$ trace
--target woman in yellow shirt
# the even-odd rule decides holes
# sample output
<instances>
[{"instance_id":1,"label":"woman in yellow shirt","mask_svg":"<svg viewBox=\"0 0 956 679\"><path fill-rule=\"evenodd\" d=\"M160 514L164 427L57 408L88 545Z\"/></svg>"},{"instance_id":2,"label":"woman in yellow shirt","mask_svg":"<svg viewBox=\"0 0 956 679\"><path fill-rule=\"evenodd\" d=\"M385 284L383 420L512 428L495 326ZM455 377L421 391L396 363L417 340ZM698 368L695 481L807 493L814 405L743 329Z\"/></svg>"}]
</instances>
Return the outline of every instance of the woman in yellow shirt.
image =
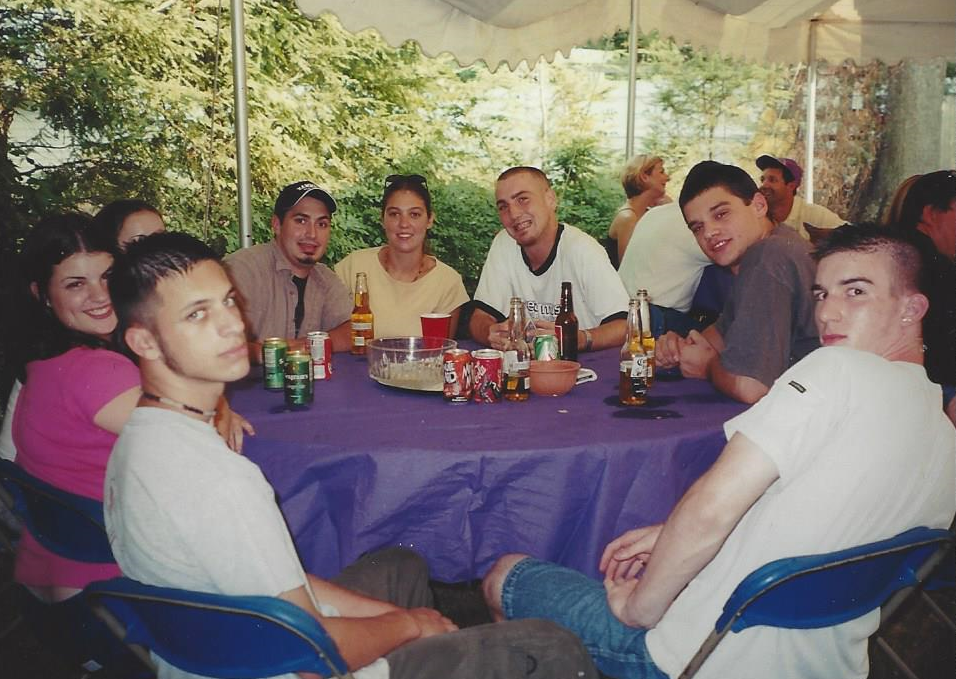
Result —
<instances>
[{"instance_id":1,"label":"woman in yellow shirt","mask_svg":"<svg viewBox=\"0 0 956 679\"><path fill-rule=\"evenodd\" d=\"M374 316L374 337L403 336L421 336L420 315L427 313L448 313L451 317L451 337L455 335L461 308L469 299L460 274L425 251L426 234L435 221L426 179L420 175L407 175L391 175L385 179L381 217L387 243L383 246L363 249L351 253L335 266L335 272L347 286L354 286L356 272L367 273L370 305Z\"/></svg>"}]
</instances>

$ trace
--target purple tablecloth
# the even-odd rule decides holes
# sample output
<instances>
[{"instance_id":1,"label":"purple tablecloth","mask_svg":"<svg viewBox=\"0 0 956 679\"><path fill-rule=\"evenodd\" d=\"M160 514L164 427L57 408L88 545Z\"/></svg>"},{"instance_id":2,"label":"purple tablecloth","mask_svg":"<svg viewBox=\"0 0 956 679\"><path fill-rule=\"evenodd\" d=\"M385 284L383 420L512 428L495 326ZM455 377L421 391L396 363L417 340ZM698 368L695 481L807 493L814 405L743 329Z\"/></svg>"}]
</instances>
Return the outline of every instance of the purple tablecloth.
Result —
<instances>
[{"instance_id":1,"label":"purple tablecloth","mask_svg":"<svg viewBox=\"0 0 956 679\"><path fill-rule=\"evenodd\" d=\"M688 486L713 463L724 442L721 424L744 408L715 392L708 383L696 380L656 381L647 407L625 408L617 405L617 349L583 356L582 364L597 371L599 380L577 386L569 395L557 398L531 397L526 403L449 404L439 394L411 392L383 386L368 378L365 357L335 354L333 379L316 383L314 403L307 410L285 410L282 394L263 390L258 370L229 389L230 405L253 423L258 435L246 441L246 455L259 465L274 488L304 564L309 571L328 578L368 549L403 544L427 556L434 578L451 582L483 576L498 555L519 550L594 574L603 545L625 529L662 521Z\"/></svg>"}]
</instances>

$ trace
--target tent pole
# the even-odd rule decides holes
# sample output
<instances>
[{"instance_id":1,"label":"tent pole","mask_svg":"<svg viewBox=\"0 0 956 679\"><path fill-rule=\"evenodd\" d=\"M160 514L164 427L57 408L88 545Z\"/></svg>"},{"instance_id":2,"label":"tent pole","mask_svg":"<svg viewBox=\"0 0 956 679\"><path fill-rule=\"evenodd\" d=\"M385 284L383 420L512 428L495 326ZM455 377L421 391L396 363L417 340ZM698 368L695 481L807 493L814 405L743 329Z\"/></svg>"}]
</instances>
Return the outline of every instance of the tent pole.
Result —
<instances>
[{"instance_id":1,"label":"tent pole","mask_svg":"<svg viewBox=\"0 0 956 679\"><path fill-rule=\"evenodd\" d=\"M639 0L631 0L631 8L628 50L629 56L629 75L627 99L627 115L625 149L625 163L631 158L634 152L634 123L635 107L637 50L638 34L638 10Z\"/></svg>"},{"instance_id":2,"label":"tent pole","mask_svg":"<svg viewBox=\"0 0 956 679\"><path fill-rule=\"evenodd\" d=\"M816 33L817 21L811 20L809 27L808 64L806 113L806 145L804 175L803 181L806 203L813 203L814 197L814 159L815 137L816 101L817 62L817 37Z\"/></svg>"},{"instance_id":3,"label":"tent pole","mask_svg":"<svg viewBox=\"0 0 956 679\"><path fill-rule=\"evenodd\" d=\"M234 102L234 122L237 156L237 179L240 247L245 248L252 245L251 203L251 192L246 77L243 0L230 0L231 14Z\"/></svg>"}]
</instances>

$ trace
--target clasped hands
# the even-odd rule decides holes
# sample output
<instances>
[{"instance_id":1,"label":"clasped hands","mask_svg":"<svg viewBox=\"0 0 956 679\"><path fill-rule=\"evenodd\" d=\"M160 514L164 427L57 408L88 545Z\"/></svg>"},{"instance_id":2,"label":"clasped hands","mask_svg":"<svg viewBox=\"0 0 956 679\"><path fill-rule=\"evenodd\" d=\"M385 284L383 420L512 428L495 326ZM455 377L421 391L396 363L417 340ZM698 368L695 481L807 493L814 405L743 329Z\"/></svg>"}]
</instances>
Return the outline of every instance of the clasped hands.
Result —
<instances>
[{"instance_id":1,"label":"clasped hands","mask_svg":"<svg viewBox=\"0 0 956 679\"><path fill-rule=\"evenodd\" d=\"M604 583L609 607L614 615L626 625L637 627L647 627L657 621L646 621L642 619L636 606L628 604L630 598L640 583L639 575L650 557L662 529L663 525L659 524L627 531L607 545L601 557L599 569L604 575Z\"/></svg>"},{"instance_id":2,"label":"clasped hands","mask_svg":"<svg viewBox=\"0 0 956 679\"><path fill-rule=\"evenodd\" d=\"M718 352L708 340L699 332L692 329L685 339L671 330L658 338L655 347L655 362L657 368L669 368L679 364L682 375L689 378L707 379L710 363L718 357Z\"/></svg>"}]
</instances>

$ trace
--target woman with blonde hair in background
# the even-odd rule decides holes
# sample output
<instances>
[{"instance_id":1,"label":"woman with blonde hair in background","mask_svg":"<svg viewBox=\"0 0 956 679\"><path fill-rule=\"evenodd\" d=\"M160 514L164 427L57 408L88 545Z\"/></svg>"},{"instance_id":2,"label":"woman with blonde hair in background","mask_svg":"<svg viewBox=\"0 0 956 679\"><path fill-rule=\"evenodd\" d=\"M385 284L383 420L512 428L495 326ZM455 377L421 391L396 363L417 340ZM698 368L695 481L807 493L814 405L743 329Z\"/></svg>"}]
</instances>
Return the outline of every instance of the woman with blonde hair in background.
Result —
<instances>
[{"instance_id":1,"label":"woman with blonde hair in background","mask_svg":"<svg viewBox=\"0 0 956 679\"><path fill-rule=\"evenodd\" d=\"M664 169L662 157L642 154L632 158L625 167L621 179L624 190L627 196L627 201L618 211L609 227L608 238L616 242L617 259L613 263L617 267L622 260L632 233L638 222L649 209L673 201L665 193L666 185L669 180L669 176Z\"/></svg>"}]
</instances>

